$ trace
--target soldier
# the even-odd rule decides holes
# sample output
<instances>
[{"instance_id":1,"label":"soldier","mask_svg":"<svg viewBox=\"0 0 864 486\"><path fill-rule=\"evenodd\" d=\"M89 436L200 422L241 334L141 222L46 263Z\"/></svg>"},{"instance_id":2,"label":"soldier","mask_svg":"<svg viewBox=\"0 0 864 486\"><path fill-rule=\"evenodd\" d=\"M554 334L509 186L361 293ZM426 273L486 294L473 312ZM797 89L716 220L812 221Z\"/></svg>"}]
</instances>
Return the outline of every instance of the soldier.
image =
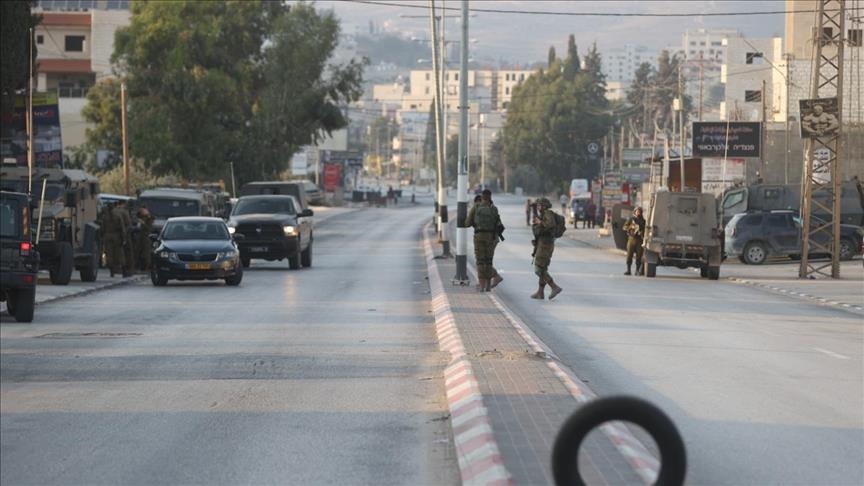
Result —
<instances>
[{"instance_id":1,"label":"soldier","mask_svg":"<svg viewBox=\"0 0 864 486\"><path fill-rule=\"evenodd\" d=\"M470 210L465 221L465 227L474 227L474 246L479 282L478 291L489 291L503 280L493 266L494 252L498 241L499 229L501 223L500 216L497 209L491 201L491 191L487 189L482 191L480 199Z\"/></svg>"},{"instance_id":2,"label":"soldier","mask_svg":"<svg viewBox=\"0 0 864 486\"><path fill-rule=\"evenodd\" d=\"M548 271L554 249L554 240L553 231L556 225L555 216L551 209L551 203L546 197L537 199L536 206L539 212L534 214L532 225L534 237L534 270L539 279L537 292L530 296L535 299L544 299L544 289L547 284L551 287L550 300L559 294L563 289L555 283Z\"/></svg>"},{"instance_id":3,"label":"soldier","mask_svg":"<svg viewBox=\"0 0 864 486\"><path fill-rule=\"evenodd\" d=\"M624 275L631 275L631 266L635 253L636 267L636 275L643 275L642 261L643 253L643 239L645 226L646 222L642 215L642 207L635 207L633 214L624 224L621 228L628 234L626 264L627 268Z\"/></svg>"},{"instance_id":4,"label":"soldier","mask_svg":"<svg viewBox=\"0 0 864 486\"><path fill-rule=\"evenodd\" d=\"M122 273L122 277L128 277L132 275L131 270L132 265L131 260L131 247L130 243L131 233L131 218L125 200L120 200L115 205L111 211L109 217L111 221L111 233L108 233L114 253L114 260L109 260L109 265L111 269L111 277L116 273Z\"/></svg>"},{"instance_id":5,"label":"soldier","mask_svg":"<svg viewBox=\"0 0 864 486\"><path fill-rule=\"evenodd\" d=\"M138 222L138 229L137 236L134 242L135 250L135 257L134 261L138 266L140 270L149 271L151 259L151 242L149 238L152 228L154 219L145 205L141 205L136 213Z\"/></svg>"}]
</instances>

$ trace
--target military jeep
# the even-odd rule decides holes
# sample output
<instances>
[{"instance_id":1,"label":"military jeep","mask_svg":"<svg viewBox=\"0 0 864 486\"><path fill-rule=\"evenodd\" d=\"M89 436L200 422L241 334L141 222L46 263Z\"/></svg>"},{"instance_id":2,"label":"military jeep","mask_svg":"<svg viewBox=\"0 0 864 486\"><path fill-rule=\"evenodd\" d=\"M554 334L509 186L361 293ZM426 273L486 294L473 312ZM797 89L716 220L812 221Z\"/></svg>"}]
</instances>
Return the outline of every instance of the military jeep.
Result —
<instances>
[{"instance_id":1,"label":"military jeep","mask_svg":"<svg viewBox=\"0 0 864 486\"><path fill-rule=\"evenodd\" d=\"M682 269L690 267L699 268L701 276L716 281L719 277L722 258L721 235L717 215L717 202L715 196L709 193L683 192L664 192L653 193L646 225L643 262L646 277L655 277L657 266L674 266Z\"/></svg>"},{"instance_id":2,"label":"military jeep","mask_svg":"<svg viewBox=\"0 0 864 486\"><path fill-rule=\"evenodd\" d=\"M97 213L99 185L98 179L80 170L38 167L33 169L31 199L36 206L31 217L31 227L35 245L40 255L40 268L48 270L51 282L56 285L67 285L70 281L73 270L79 270L82 282L96 281L99 267L99 227L97 221ZM28 167L3 165L0 175L2 189L28 194Z\"/></svg>"},{"instance_id":3,"label":"military jeep","mask_svg":"<svg viewBox=\"0 0 864 486\"><path fill-rule=\"evenodd\" d=\"M20 193L0 191L0 301L6 302L8 312L19 322L31 322L34 314L36 285L39 261L39 257L31 239L30 216L30 205L28 195Z\"/></svg>"}]
</instances>

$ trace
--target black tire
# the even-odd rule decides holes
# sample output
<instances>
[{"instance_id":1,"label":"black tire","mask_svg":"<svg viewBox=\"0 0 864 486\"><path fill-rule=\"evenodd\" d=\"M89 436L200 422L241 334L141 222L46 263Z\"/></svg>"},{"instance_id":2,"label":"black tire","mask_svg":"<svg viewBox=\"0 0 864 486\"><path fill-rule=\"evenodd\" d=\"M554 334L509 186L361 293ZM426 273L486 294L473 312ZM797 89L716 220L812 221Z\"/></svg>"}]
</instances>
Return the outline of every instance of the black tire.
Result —
<instances>
[{"instance_id":1,"label":"black tire","mask_svg":"<svg viewBox=\"0 0 864 486\"><path fill-rule=\"evenodd\" d=\"M59 252L59 256L57 264L48 269L51 283L55 285L67 285L71 281L71 277L74 266L73 250L70 242L61 242L58 244Z\"/></svg>"},{"instance_id":2,"label":"black tire","mask_svg":"<svg viewBox=\"0 0 864 486\"><path fill-rule=\"evenodd\" d=\"M6 305L11 315L14 308L15 314L15 320L19 322L33 322L33 310L36 306L36 291L35 287L30 289L18 289L15 293L15 297L14 298L15 304L11 307L8 305L14 300L10 297L6 304Z\"/></svg>"},{"instance_id":3,"label":"black tire","mask_svg":"<svg viewBox=\"0 0 864 486\"><path fill-rule=\"evenodd\" d=\"M703 265L703 266L700 267L700 277L703 278L707 278L708 276L708 267Z\"/></svg>"},{"instance_id":4,"label":"black tire","mask_svg":"<svg viewBox=\"0 0 864 486\"><path fill-rule=\"evenodd\" d=\"M654 278L656 275L657 264L655 263L646 263L646 268L645 273L646 277L650 278Z\"/></svg>"},{"instance_id":5,"label":"black tire","mask_svg":"<svg viewBox=\"0 0 864 486\"><path fill-rule=\"evenodd\" d=\"M16 309L17 301L17 290L9 289L7 295L7 302L6 300L7 311L10 316L14 317Z\"/></svg>"},{"instance_id":6,"label":"black tire","mask_svg":"<svg viewBox=\"0 0 864 486\"><path fill-rule=\"evenodd\" d=\"M251 258L249 257L245 257L241 255L241 264L243 268L247 268L250 266L251 262Z\"/></svg>"},{"instance_id":7,"label":"black tire","mask_svg":"<svg viewBox=\"0 0 864 486\"><path fill-rule=\"evenodd\" d=\"M312 249L313 245L311 239L307 248L301 252L301 262L302 266L307 267L312 267Z\"/></svg>"},{"instance_id":8,"label":"black tire","mask_svg":"<svg viewBox=\"0 0 864 486\"><path fill-rule=\"evenodd\" d=\"M242 265L237 267L237 272L232 276L225 279L226 285L231 286L236 286L240 285L241 281L242 281L243 275Z\"/></svg>"},{"instance_id":9,"label":"black tire","mask_svg":"<svg viewBox=\"0 0 864 486\"><path fill-rule=\"evenodd\" d=\"M581 406L564 422L553 444L552 459L553 477L556 485L585 485L584 481L579 471L578 459L579 449L590 432L602 424L612 421L620 421L629 422L642 427L656 442L662 459L656 485L675 486L682 485L686 474L687 461L684 443L676 427L669 417L660 409L647 401L625 395L594 399Z\"/></svg>"},{"instance_id":10,"label":"black tire","mask_svg":"<svg viewBox=\"0 0 864 486\"><path fill-rule=\"evenodd\" d=\"M168 279L164 276L155 268L150 271L151 282L155 286L166 286Z\"/></svg>"},{"instance_id":11,"label":"black tire","mask_svg":"<svg viewBox=\"0 0 864 486\"><path fill-rule=\"evenodd\" d=\"M759 265L764 263L767 258L768 253L764 244L758 241L754 241L747 244L744 249L743 255L744 263L754 265Z\"/></svg>"},{"instance_id":12,"label":"black tire","mask_svg":"<svg viewBox=\"0 0 864 486\"><path fill-rule=\"evenodd\" d=\"M95 250L88 260L87 266L80 269L80 277L83 282L93 282L97 280L99 268L99 261L101 254L101 249L97 243Z\"/></svg>"},{"instance_id":13,"label":"black tire","mask_svg":"<svg viewBox=\"0 0 864 486\"><path fill-rule=\"evenodd\" d=\"M301 268L301 256L300 245L300 241L298 238L296 250L294 254L289 256L288 259L289 264L289 268L293 270Z\"/></svg>"},{"instance_id":14,"label":"black tire","mask_svg":"<svg viewBox=\"0 0 864 486\"><path fill-rule=\"evenodd\" d=\"M857 248L855 244L851 239L845 238L841 238L840 242L839 259L842 261L848 261L853 259L857 252Z\"/></svg>"},{"instance_id":15,"label":"black tire","mask_svg":"<svg viewBox=\"0 0 864 486\"><path fill-rule=\"evenodd\" d=\"M720 275L720 266L709 266L707 272L707 278L710 280L718 280Z\"/></svg>"}]
</instances>

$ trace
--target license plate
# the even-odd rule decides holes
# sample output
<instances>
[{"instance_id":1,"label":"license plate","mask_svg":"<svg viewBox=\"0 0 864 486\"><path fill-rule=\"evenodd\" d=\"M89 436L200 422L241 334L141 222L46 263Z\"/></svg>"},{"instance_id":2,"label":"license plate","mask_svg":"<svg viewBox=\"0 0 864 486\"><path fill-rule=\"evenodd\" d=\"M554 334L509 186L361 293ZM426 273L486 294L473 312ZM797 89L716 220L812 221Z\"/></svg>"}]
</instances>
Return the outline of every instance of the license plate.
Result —
<instances>
[{"instance_id":1,"label":"license plate","mask_svg":"<svg viewBox=\"0 0 864 486\"><path fill-rule=\"evenodd\" d=\"M209 270L210 268L210 264L208 263L189 263L188 265L188 269L193 270Z\"/></svg>"},{"instance_id":2,"label":"license plate","mask_svg":"<svg viewBox=\"0 0 864 486\"><path fill-rule=\"evenodd\" d=\"M264 246L255 246L253 247L249 247L249 251L254 252L266 252L268 251L268 247Z\"/></svg>"}]
</instances>

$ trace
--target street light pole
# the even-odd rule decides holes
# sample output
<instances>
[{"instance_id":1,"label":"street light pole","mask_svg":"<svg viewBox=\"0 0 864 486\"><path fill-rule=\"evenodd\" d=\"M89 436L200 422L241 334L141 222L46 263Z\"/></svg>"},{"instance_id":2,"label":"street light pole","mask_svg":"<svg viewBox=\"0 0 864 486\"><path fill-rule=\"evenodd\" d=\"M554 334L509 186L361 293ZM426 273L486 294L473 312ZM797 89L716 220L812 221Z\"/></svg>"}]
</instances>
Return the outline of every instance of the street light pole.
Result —
<instances>
[{"instance_id":1,"label":"street light pole","mask_svg":"<svg viewBox=\"0 0 864 486\"><path fill-rule=\"evenodd\" d=\"M462 34L460 67L459 76L459 106L460 116L458 154L457 205L457 233L456 272L454 282L464 286L468 283L467 266L467 228L465 224L467 216L467 198L468 158L467 148L468 126L468 74L467 70L468 56L468 0L462 0L461 12L462 16L461 30Z\"/></svg>"}]
</instances>

